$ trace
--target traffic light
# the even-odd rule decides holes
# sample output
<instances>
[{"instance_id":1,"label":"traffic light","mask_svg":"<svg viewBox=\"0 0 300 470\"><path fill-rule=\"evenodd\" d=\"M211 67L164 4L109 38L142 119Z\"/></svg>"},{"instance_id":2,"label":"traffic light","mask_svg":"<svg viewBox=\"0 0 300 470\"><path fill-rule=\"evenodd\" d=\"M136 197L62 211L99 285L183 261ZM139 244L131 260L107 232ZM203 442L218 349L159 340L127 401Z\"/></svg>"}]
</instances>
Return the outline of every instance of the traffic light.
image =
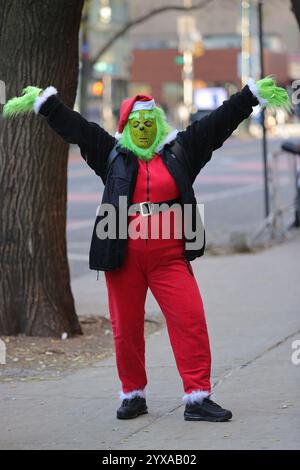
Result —
<instances>
[{"instance_id":1,"label":"traffic light","mask_svg":"<svg viewBox=\"0 0 300 470\"><path fill-rule=\"evenodd\" d=\"M92 95L97 97L102 96L103 92L103 82L101 81L97 81L93 83L92 88Z\"/></svg>"},{"instance_id":2,"label":"traffic light","mask_svg":"<svg viewBox=\"0 0 300 470\"><path fill-rule=\"evenodd\" d=\"M204 55L205 51L203 43L201 41L197 41L196 43L195 41L193 53L194 57L200 57Z\"/></svg>"}]
</instances>

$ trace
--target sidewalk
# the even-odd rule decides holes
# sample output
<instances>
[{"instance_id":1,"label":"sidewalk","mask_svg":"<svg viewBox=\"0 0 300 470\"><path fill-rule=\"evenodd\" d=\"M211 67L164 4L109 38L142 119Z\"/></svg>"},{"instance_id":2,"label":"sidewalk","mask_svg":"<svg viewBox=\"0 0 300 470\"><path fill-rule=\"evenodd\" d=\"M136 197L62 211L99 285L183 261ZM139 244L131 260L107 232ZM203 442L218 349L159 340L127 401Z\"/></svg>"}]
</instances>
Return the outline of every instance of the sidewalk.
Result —
<instances>
[{"instance_id":1,"label":"sidewalk","mask_svg":"<svg viewBox=\"0 0 300 470\"><path fill-rule=\"evenodd\" d=\"M147 339L148 401L149 414L130 421L120 421L115 418L115 411L120 402L117 395L120 388L113 356L89 368L55 381L0 384L0 414L1 418L0 449L195 449L300 449L300 407L299 403L300 367L292 364L291 359L293 339L300 339L300 294L299 290L300 268L300 235L285 243L259 253L217 257L205 257L192 263L204 300L213 356L213 381L215 388L216 401L233 410L233 421L226 423L187 422L183 421L182 388L165 328ZM73 288L79 313L97 313L107 311L105 286L102 278L96 282L95 272L73 283ZM148 305L148 316L157 315L155 302L150 297Z\"/></svg>"}]
</instances>

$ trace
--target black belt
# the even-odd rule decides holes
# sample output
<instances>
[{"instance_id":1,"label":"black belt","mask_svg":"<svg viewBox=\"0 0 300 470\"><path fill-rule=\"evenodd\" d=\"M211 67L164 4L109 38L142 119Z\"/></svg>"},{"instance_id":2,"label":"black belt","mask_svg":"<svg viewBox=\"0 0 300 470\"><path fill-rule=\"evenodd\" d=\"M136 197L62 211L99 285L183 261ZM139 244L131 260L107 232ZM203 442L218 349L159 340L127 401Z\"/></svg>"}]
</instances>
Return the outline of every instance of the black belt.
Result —
<instances>
[{"instance_id":1,"label":"black belt","mask_svg":"<svg viewBox=\"0 0 300 470\"><path fill-rule=\"evenodd\" d=\"M154 202L147 201L136 203L130 205L128 211L128 215L134 215L139 212L142 216L148 216L152 215L160 213L158 212L163 212L170 209L170 206L176 203L180 203L180 198L174 198L176 199L171 199L166 201L158 202L152 203Z\"/></svg>"}]
</instances>

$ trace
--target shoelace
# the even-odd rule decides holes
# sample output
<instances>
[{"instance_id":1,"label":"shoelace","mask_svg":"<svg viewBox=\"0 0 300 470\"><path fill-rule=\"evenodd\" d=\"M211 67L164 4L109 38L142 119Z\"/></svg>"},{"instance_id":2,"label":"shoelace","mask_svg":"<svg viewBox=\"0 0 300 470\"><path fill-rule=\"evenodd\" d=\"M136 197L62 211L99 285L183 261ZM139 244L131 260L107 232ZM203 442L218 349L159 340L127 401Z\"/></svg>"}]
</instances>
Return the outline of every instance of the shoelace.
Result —
<instances>
[{"instance_id":1,"label":"shoelace","mask_svg":"<svg viewBox=\"0 0 300 470\"><path fill-rule=\"evenodd\" d=\"M215 408L221 409L220 408L222 407L220 406L216 403L208 398L204 398L203 402L204 402Z\"/></svg>"},{"instance_id":2,"label":"shoelace","mask_svg":"<svg viewBox=\"0 0 300 470\"><path fill-rule=\"evenodd\" d=\"M124 405L128 405L130 401L133 402L131 401L136 401L141 397L136 396L130 399L124 399L122 404Z\"/></svg>"},{"instance_id":3,"label":"shoelace","mask_svg":"<svg viewBox=\"0 0 300 470\"><path fill-rule=\"evenodd\" d=\"M204 398L202 402L197 402L197 401L190 404L189 406L194 407L192 406L199 405L207 405L211 407L212 408L221 409L222 407L208 398Z\"/></svg>"}]
</instances>

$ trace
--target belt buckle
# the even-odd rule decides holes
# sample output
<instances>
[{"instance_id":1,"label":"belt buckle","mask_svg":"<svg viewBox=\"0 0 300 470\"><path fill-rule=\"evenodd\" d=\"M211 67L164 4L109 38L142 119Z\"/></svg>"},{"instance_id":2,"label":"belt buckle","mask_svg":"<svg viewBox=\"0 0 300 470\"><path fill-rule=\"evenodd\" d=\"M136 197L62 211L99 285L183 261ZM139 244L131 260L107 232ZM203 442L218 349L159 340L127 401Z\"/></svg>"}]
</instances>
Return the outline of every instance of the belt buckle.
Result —
<instances>
[{"instance_id":1,"label":"belt buckle","mask_svg":"<svg viewBox=\"0 0 300 470\"><path fill-rule=\"evenodd\" d=\"M139 203L140 208L140 212L142 216L149 216L153 214L153 207L152 203L148 201L144 201L144 202ZM145 207L146 205L146 209L144 209Z\"/></svg>"}]
</instances>

